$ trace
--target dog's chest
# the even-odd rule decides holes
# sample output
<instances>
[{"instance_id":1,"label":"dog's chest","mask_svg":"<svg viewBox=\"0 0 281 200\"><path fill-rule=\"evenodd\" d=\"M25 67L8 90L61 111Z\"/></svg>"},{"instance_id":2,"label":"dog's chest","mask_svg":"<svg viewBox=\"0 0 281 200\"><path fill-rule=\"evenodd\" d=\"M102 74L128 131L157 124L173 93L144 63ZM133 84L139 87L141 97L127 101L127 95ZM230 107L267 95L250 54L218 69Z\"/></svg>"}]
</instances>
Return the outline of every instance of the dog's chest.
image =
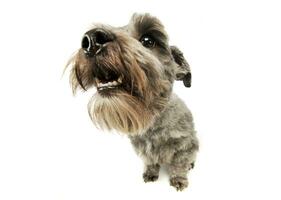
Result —
<instances>
[{"instance_id":1,"label":"dog's chest","mask_svg":"<svg viewBox=\"0 0 281 200\"><path fill-rule=\"evenodd\" d=\"M140 156L149 161L156 161L159 163L166 163L170 161L174 153L174 149L173 149L168 145L166 136L162 134L152 134L154 135L146 136L138 136L130 137L132 143L135 149Z\"/></svg>"}]
</instances>

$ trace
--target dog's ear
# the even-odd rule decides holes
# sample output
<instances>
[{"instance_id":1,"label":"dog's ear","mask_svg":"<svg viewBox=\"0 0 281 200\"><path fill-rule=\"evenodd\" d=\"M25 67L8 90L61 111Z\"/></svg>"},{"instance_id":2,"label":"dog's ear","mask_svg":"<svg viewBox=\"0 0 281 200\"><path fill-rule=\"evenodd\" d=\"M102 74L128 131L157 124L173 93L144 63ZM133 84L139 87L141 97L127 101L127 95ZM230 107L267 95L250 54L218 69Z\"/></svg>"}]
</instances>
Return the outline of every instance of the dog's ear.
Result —
<instances>
[{"instance_id":1,"label":"dog's ear","mask_svg":"<svg viewBox=\"0 0 281 200\"><path fill-rule=\"evenodd\" d=\"M171 46L170 48L171 52L172 55L176 65L175 76L176 80L182 80L186 88L187 87L191 87L191 73L189 65L184 57L182 52L175 46Z\"/></svg>"}]
</instances>

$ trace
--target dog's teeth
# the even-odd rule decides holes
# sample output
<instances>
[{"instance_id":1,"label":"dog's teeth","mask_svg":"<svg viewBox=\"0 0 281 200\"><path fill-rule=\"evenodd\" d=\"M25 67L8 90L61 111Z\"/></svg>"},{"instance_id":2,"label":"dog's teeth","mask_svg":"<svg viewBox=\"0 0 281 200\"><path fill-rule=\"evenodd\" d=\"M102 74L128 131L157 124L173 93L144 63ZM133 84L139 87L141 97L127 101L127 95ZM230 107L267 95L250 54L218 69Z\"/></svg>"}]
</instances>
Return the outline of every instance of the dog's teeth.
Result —
<instances>
[{"instance_id":1,"label":"dog's teeth","mask_svg":"<svg viewBox=\"0 0 281 200\"><path fill-rule=\"evenodd\" d=\"M114 86L116 86L118 84L117 81L113 81L112 84Z\"/></svg>"},{"instance_id":2,"label":"dog's teeth","mask_svg":"<svg viewBox=\"0 0 281 200\"><path fill-rule=\"evenodd\" d=\"M122 80L120 77L116 82L116 80L111 82L103 83L101 82L97 83L98 90L102 90L106 88L114 88L116 86L121 84Z\"/></svg>"},{"instance_id":3,"label":"dog's teeth","mask_svg":"<svg viewBox=\"0 0 281 200\"><path fill-rule=\"evenodd\" d=\"M120 76L117 81L120 83L122 83L122 78Z\"/></svg>"}]
</instances>

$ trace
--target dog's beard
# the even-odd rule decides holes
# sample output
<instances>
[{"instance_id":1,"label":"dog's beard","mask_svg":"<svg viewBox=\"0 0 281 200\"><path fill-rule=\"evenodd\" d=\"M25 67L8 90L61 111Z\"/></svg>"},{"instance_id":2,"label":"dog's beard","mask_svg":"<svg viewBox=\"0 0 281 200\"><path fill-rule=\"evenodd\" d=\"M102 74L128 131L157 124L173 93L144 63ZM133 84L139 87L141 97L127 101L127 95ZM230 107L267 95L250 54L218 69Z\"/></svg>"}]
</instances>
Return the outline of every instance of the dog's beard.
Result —
<instances>
[{"instance_id":1,"label":"dog's beard","mask_svg":"<svg viewBox=\"0 0 281 200\"><path fill-rule=\"evenodd\" d=\"M139 134L147 128L153 121L155 115L152 111L147 108L144 103L139 100L135 97L125 92L120 91L116 91L114 95L104 98L98 92L93 96L88 105L89 114L92 120L97 127L103 129L109 130L114 129L121 132L131 134Z\"/></svg>"}]
</instances>

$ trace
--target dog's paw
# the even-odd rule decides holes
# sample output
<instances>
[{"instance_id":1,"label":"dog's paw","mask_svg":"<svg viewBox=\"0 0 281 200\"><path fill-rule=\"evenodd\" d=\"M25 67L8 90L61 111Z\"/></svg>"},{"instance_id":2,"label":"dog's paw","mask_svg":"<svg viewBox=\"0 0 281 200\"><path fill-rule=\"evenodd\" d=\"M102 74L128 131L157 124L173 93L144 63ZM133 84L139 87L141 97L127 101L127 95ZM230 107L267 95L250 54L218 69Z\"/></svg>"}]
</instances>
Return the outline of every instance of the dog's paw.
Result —
<instances>
[{"instance_id":1,"label":"dog's paw","mask_svg":"<svg viewBox=\"0 0 281 200\"><path fill-rule=\"evenodd\" d=\"M158 174L144 173L143 175L143 179L145 183L149 182L153 182L157 180L158 180L159 175Z\"/></svg>"},{"instance_id":2,"label":"dog's paw","mask_svg":"<svg viewBox=\"0 0 281 200\"><path fill-rule=\"evenodd\" d=\"M181 177L174 177L170 179L170 185L176 188L177 191L181 191L185 189L186 187L187 189L188 184L188 182L187 178Z\"/></svg>"},{"instance_id":3,"label":"dog's paw","mask_svg":"<svg viewBox=\"0 0 281 200\"><path fill-rule=\"evenodd\" d=\"M193 169L195 165L194 162L190 164L189 170Z\"/></svg>"}]
</instances>

